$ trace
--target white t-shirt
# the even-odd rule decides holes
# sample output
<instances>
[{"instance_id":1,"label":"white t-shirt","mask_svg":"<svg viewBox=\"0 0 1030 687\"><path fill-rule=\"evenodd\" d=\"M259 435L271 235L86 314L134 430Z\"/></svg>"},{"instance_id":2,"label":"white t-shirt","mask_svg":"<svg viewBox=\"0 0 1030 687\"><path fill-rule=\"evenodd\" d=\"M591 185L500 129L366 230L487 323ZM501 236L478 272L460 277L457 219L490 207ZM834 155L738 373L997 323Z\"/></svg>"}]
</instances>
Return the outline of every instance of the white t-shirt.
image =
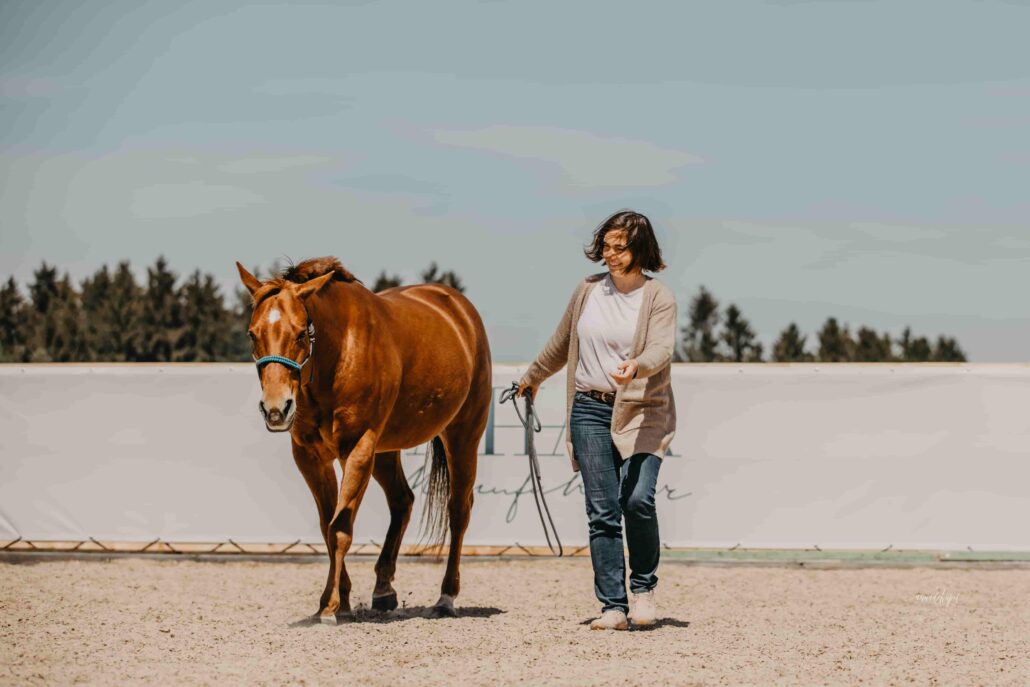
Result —
<instances>
[{"instance_id":1,"label":"white t-shirt","mask_svg":"<svg viewBox=\"0 0 1030 687\"><path fill-rule=\"evenodd\" d=\"M577 333L579 340L579 358L575 376L576 391L615 391L617 387L610 375L620 363L629 357L643 294L643 286L624 294L617 290L609 274L593 288L585 304L577 325Z\"/></svg>"}]
</instances>

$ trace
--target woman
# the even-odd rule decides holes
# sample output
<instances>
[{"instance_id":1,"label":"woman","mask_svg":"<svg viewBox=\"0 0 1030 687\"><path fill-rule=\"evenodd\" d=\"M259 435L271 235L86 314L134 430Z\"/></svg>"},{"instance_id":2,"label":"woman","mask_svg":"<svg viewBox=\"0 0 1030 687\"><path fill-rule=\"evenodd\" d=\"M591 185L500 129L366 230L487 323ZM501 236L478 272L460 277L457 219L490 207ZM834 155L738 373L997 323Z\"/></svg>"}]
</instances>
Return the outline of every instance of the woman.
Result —
<instances>
[{"instance_id":1,"label":"woman","mask_svg":"<svg viewBox=\"0 0 1030 687\"><path fill-rule=\"evenodd\" d=\"M675 428L675 411L670 379L670 368L676 332L677 305L670 288L642 272L657 272L666 268L649 219L633 211L620 211L599 225L584 253L592 262L604 261L609 271L588 277L578 285L555 332L519 383L519 393L535 396L540 383L568 364L567 383L568 448L574 470L581 470L584 487L595 592L602 605L602 615L591 622L592 630L626 630L629 620L639 626L654 624L656 615L654 593L660 546L655 506L656 477ZM622 527L623 515L626 522L626 541L629 552L632 611L626 593Z\"/></svg>"}]
</instances>

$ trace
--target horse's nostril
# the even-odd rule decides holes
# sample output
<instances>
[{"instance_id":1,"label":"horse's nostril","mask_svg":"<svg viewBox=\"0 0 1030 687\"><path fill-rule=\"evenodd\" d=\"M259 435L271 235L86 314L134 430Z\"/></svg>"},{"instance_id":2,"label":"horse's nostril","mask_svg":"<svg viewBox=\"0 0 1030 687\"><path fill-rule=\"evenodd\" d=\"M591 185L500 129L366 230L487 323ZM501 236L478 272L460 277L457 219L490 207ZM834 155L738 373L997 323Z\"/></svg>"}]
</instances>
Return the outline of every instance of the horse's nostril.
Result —
<instances>
[{"instance_id":1,"label":"horse's nostril","mask_svg":"<svg viewBox=\"0 0 1030 687\"><path fill-rule=\"evenodd\" d=\"M293 400L291 399L286 401L284 406L283 413L284 417L289 417L290 409L293 404Z\"/></svg>"},{"instance_id":2,"label":"horse's nostril","mask_svg":"<svg viewBox=\"0 0 1030 687\"><path fill-rule=\"evenodd\" d=\"M263 402L264 401L259 401L259 411L261 412L262 416L267 418L268 413Z\"/></svg>"}]
</instances>

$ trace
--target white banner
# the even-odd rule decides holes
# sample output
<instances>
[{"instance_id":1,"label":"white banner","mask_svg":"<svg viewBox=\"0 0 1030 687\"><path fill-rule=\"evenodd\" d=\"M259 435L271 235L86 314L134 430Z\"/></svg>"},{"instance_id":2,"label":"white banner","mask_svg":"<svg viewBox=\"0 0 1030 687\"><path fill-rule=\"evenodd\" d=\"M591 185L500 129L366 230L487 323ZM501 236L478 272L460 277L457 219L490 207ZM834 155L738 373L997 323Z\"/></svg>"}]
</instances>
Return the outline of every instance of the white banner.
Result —
<instances>
[{"instance_id":1,"label":"white banner","mask_svg":"<svg viewBox=\"0 0 1030 687\"><path fill-rule=\"evenodd\" d=\"M658 507L662 542L671 547L904 548L947 550L1030 550L1030 364L770 364L677 364L673 371L679 430L659 474ZM291 458L288 436L267 433L258 413L259 385L252 366L223 364L139 365L0 365L0 539L143 541L217 541L262 542L321 541L313 500ZM521 375L521 366L496 366L494 415L481 447L475 504L466 544L541 545L544 541L529 485L522 430L511 405L497 406L498 393ZM545 428L536 438L550 506L563 541L571 546L587 543L582 486L564 454L564 373L546 381L536 403ZM356 541L382 541L389 520L382 492L373 481L358 514ZM423 446L405 453L404 466L417 493L422 482ZM415 542L421 494L406 541Z\"/></svg>"}]
</instances>

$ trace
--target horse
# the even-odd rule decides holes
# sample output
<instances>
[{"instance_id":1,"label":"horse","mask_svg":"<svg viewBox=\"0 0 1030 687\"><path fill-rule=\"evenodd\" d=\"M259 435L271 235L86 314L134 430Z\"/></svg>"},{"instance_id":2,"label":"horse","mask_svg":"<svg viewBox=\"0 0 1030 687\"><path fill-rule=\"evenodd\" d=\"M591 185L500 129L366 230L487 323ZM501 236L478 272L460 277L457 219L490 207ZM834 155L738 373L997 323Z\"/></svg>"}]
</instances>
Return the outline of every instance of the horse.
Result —
<instances>
[{"instance_id":1,"label":"horse","mask_svg":"<svg viewBox=\"0 0 1030 687\"><path fill-rule=\"evenodd\" d=\"M305 260L263 283L236 262L242 283L252 295L253 309L248 331L262 391L259 409L268 432L290 432L293 457L314 498L331 565L316 617L331 626L352 615L350 603L351 584L343 560L352 542L355 516L371 476L383 487L390 512L389 526L375 567L376 581L372 599L373 610L388 611L397 608L397 594L392 585L401 544L415 499L402 468L400 451L428 443L431 463L424 515L430 537L441 550L449 528L450 545L439 599L430 611L434 617L456 616L454 602L459 592L461 547L472 507L479 441L485 429L492 400L491 357L485 329L476 308L457 290L438 283L396 287L379 293L371 292L333 256ZM342 467L342 479L337 483L334 460Z\"/></svg>"}]
</instances>

